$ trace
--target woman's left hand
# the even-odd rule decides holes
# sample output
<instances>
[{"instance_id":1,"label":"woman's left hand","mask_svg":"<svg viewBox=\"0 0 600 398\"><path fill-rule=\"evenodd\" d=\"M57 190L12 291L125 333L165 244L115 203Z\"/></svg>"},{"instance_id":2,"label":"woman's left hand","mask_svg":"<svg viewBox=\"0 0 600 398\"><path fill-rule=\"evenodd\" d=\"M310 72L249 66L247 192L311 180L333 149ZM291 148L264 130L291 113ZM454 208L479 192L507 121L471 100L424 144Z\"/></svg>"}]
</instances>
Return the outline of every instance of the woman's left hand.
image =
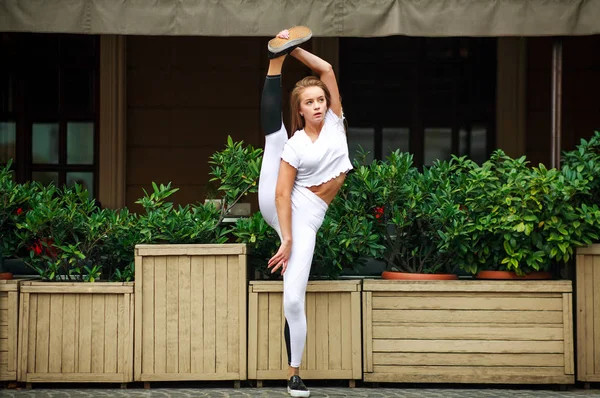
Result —
<instances>
[{"instance_id":1,"label":"woman's left hand","mask_svg":"<svg viewBox=\"0 0 600 398\"><path fill-rule=\"evenodd\" d=\"M282 241L282 242L278 251L268 262L268 268L272 268L271 273L276 272L280 267L282 276L285 273L291 253L292 241Z\"/></svg>"}]
</instances>

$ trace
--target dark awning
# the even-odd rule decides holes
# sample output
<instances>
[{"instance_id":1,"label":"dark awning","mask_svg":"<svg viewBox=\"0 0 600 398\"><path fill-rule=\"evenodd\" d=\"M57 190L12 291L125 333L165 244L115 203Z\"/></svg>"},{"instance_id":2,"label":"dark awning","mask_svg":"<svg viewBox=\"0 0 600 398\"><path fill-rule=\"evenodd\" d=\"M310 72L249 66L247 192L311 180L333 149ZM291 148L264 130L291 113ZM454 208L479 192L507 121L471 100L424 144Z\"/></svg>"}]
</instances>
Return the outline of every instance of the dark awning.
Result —
<instances>
[{"instance_id":1,"label":"dark awning","mask_svg":"<svg viewBox=\"0 0 600 398\"><path fill-rule=\"evenodd\" d=\"M600 33L600 0L1 0L0 5L0 31L88 33L97 34L182 35L221 36L270 36L284 27L299 24L310 26L316 36L384 36L397 34L415 36L529 36L552 35L587 35Z\"/></svg>"}]
</instances>

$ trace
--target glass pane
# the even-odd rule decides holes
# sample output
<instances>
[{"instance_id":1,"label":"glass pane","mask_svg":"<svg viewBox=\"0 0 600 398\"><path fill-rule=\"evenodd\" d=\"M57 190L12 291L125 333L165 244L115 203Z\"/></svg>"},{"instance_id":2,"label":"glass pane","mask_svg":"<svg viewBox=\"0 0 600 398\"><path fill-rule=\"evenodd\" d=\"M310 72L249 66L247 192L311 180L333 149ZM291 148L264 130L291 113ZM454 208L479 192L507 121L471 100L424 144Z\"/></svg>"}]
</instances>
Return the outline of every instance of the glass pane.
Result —
<instances>
[{"instance_id":1,"label":"glass pane","mask_svg":"<svg viewBox=\"0 0 600 398\"><path fill-rule=\"evenodd\" d=\"M382 158L386 158L390 153L398 149L402 152L409 152L409 147L410 143L409 139L410 135L410 128L383 128L382 151Z\"/></svg>"},{"instance_id":2,"label":"glass pane","mask_svg":"<svg viewBox=\"0 0 600 398\"><path fill-rule=\"evenodd\" d=\"M54 183L54 185L58 185L58 179L59 177L58 172L33 172L32 174L32 178L34 181L38 181L45 185L49 185L50 183Z\"/></svg>"},{"instance_id":3,"label":"glass pane","mask_svg":"<svg viewBox=\"0 0 600 398\"><path fill-rule=\"evenodd\" d=\"M473 126L471 133L471 148L470 155L471 159L479 164L484 163L487 159L487 130L485 126Z\"/></svg>"},{"instance_id":4,"label":"glass pane","mask_svg":"<svg viewBox=\"0 0 600 398\"><path fill-rule=\"evenodd\" d=\"M94 174L91 172L68 172L66 175L66 182L67 186L72 186L75 184L79 184L85 189L87 189L89 194L90 198L93 198L93 178Z\"/></svg>"},{"instance_id":5,"label":"glass pane","mask_svg":"<svg viewBox=\"0 0 600 398\"><path fill-rule=\"evenodd\" d=\"M362 150L366 152L367 151L369 152L365 160L369 163L373 161L374 157L374 128L356 128L350 127L347 132L349 152L350 159L355 159L359 150L359 147L362 147Z\"/></svg>"},{"instance_id":6,"label":"glass pane","mask_svg":"<svg viewBox=\"0 0 600 398\"><path fill-rule=\"evenodd\" d=\"M7 163L10 158L14 160L15 156L16 134L16 122L0 122L0 163Z\"/></svg>"},{"instance_id":7,"label":"glass pane","mask_svg":"<svg viewBox=\"0 0 600 398\"><path fill-rule=\"evenodd\" d=\"M91 122L69 122L67 125L67 164L93 164L94 158L94 124Z\"/></svg>"},{"instance_id":8,"label":"glass pane","mask_svg":"<svg viewBox=\"0 0 600 398\"><path fill-rule=\"evenodd\" d=\"M424 161L424 165L432 165L435 160L448 160L451 154L452 140L452 128L425 128L425 138L424 142L425 146Z\"/></svg>"},{"instance_id":9,"label":"glass pane","mask_svg":"<svg viewBox=\"0 0 600 398\"><path fill-rule=\"evenodd\" d=\"M59 158L59 125L56 123L34 123L32 129L32 162L35 164L58 164Z\"/></svg>"}]
</instances>

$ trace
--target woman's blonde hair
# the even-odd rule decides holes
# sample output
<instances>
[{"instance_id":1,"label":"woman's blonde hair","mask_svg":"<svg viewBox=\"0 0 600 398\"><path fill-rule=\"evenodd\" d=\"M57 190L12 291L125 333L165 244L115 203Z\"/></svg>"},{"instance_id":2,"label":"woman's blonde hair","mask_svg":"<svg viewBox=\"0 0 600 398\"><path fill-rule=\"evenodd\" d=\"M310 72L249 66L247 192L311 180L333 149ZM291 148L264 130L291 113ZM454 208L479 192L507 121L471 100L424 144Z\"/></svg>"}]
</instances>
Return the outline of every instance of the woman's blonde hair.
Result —
<instances>
[{"instance_id":1,"label":"woman's blonde hair","mask_svg":"<svg viewBox=\"0 0 600 398\"><path fill-rule=\"evenodd\" d=\"M300 114L300 96L306 88L315 86L320 88L324 91L327 108L329 108L331 101L331 95L326 85L319 79L313 76L308 76L297 82L290 96L291 120L291 131L294 132L303 129L305 126L305 120Z\"/></svg>"}]
</instances>

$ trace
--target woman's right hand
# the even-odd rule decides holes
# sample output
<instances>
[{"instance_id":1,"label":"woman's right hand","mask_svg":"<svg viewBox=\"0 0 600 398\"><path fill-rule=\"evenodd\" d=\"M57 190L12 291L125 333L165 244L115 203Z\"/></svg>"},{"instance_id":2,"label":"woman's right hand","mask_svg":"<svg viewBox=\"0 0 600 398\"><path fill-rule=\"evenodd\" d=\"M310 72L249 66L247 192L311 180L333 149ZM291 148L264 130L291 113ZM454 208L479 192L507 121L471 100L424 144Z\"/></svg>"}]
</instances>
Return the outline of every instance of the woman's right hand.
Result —
<instances>
[{"instance_id":1,"label":"woman's right hand","mask_svg":"<svg viewBox=\"0 0 600 398\"><path fill-rule=\"evenodd\" d=\"M281 244L279 249L275 255L269 260L268 264L268 268L272 268L271 273L276 272L281 267L281 274L284 275L291 254L292 242L291 240L284 240Z\"/></svg>"}]
</instances>

